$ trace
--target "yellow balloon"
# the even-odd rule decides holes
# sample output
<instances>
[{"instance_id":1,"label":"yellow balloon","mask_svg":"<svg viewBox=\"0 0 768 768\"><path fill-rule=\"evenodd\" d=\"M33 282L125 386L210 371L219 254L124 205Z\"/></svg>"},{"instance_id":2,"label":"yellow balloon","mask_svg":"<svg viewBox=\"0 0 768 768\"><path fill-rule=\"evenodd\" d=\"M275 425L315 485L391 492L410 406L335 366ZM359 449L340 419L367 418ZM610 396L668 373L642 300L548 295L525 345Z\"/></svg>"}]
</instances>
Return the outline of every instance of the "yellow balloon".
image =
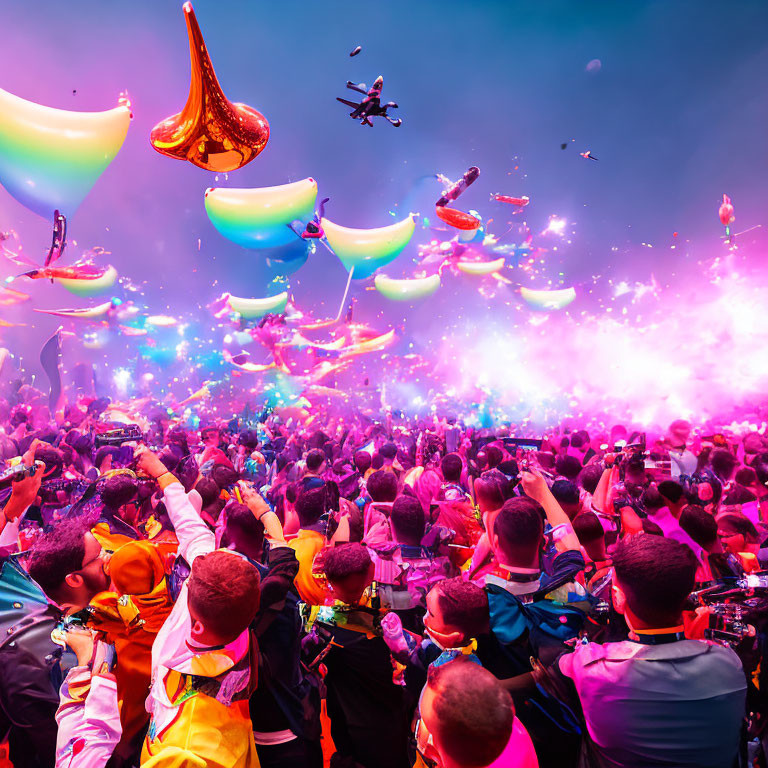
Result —
<instances>
[{"instance_id":1,"label":"yellow balloon","mask_svg":"<svg viewBox=\"0 0 768 768\"><path fill-rule=\"evenodd\" d=\"M205 209L212 223L223 236L245 248L273 248L297 241L297 236L288 226L295 220L311 219L317 195L317 183L312 177L292 183L270 187L254 188L208 188L205 193Z\"/></svg>"},{"instance_id":2,"label":"yellow balloon","mask_svg":"<svg viewBox=\"0 0 768 768\"><path fill-rule=\"evenodd\" d=\"M273 313L280 314L285 310L287 304L288 296L288 292L283 292L274 296L270 297L254 299L242 298L229 295L227 301L230 309L247 319L260 318L267 314Z\"/></svg>"},{"instance_id":3,"label":"yellow balloon","mask_svg":"<svg viewBox=\"0 0 768 768\"><path fill-rule=\"evenodd\" d=\"M572 287L553 290L537 290L521 287L520 289L521 295L526 302L537 309L546 310L557 310L565 307L575 300L576 296L576 290Z\"/></svg>"},{"instance_id":4,"label":"yellow balloon","mask_svg":"<svg viewBox=\"0 0 768 768\"><path fill-rule=\"evenodd\" d=\"M69 292L82 297L88 297L98 295L111 289L117 280L118 274L115 268L110 265L101 277L94 279L82 279L56 278L56 281Z\"/></svg>"},{"instance_id":5,"label":"yellow balloon","mask_svg":"<svg viewBox=\"0 0 768 768\"><path fill-rule=\"evenodd\" d=\"M435 274L423 278L401 279L395 279L382 275L376 275L375 280L375 287L383 296L396 301L414 301L435 294L441 283L439 274Z\"/></svg>"},{"instance_id":6,"label":"yellow balloon","mask_svg":"<svg viewBox=\"0 0 768 768\"><path fill-rule=\"evenodd\" d=\"M349 228L338 225L325 218L321 219L321 226L329 244L347 270L354 268L353 279L363 279L369 277L379 268L391 263L408 244L415 230L414 218L410 214L406 219L385 227L370 229L361 229Z\"/></svg>"},{"instance_id":7,"label":"yellow balloon","mask_svg":"<svg viewBox=\"0 0 768 768\"><path fill-rule=\"evenodd\" d=\"M488 262L473 262L461 261L456 264L457 268L462 272L467 274L481 276L493 274L503 268L505 264L505 260L502 256L501 258Z\"/></svg>"}]
</instances>

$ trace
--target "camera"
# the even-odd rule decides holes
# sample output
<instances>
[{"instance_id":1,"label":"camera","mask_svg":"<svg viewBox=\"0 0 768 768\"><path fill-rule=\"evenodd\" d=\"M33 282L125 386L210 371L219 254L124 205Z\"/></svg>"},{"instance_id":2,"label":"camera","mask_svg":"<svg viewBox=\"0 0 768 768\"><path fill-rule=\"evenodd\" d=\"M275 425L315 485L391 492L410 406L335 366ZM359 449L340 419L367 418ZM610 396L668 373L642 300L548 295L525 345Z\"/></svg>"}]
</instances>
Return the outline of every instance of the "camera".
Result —
<instances>
[{"instance_id":1,"label":"camera","mask_svg":"<svg viewBox=\"0 0 768 768\"><path fill-rule=\"evenodd\" d=\"M33 476L40 465L45 466L43 462L35 461L32 466L28 466L22 463L16 464L0 474L0 489L7 488L12 482L21 480Z\"/></svg>"},{"instance_id":2,"label":"camera","mask_svg":"<svg viewBox=\"0 0 768 768\"><path fill-rule=\"evenodd\" d=\"M113 429L98 433L94 437L94 443L97 448L104 446L120 446L127 442L139 442L144 440L144 436L139 426L134 424L129 424Z\"/></svg>"}]
</instances>

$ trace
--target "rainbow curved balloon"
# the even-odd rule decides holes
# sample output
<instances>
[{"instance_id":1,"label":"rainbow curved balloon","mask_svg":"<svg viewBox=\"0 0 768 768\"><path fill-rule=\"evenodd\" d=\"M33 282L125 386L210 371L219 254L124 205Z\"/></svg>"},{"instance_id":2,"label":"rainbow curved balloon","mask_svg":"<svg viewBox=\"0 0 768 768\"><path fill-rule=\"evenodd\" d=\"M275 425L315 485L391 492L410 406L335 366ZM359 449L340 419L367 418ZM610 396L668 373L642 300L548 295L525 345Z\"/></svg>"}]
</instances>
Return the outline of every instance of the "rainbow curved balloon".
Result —
<instances>
[{"instance_id":1,"label":"rainbow curved balloon","mask_svg":"<svg viewBox=\"0 0 768 768\"><path fill-rule=\"evenodd\" d=\"M253 299L243 298L228 295L227 299L227 303L232 311L240 314L243 318L250 319L259 318L271 313L278 314L282 313L286 307L288 298L288 294L286 291L271 297Z\"/></svg>"},{"instance_id":2,"label":"rainbow curved balloon","mask_svg":"<svg viewBox=\"0 0 768 768\"><path fill-rule=\"evenodd\" d=\"M283 185L258 188L208 188L205 193L205 207L209 218L217 230L226 238L246 248L271 248L288 244L298 238L288 225L293 221L312 218L317 194L317 183L312 177L303 180Z\"/></svg>"},{"instance_id":3,"label":"rainbow curved balloon","mask_svg":"<svg viewBox=\"0 0 768 768\"><path fill-rule=\"evenodd\" d=\"M328 243L349 272L354 267L353 279L363 279L369 277L378 269L390 263L399 255L409 242L414 232L415 226L413 216L409 214L407 218L389 226L373 229L356 229L340 226L325 218L321 219L321 225Z\"/></svg>"},{"instance_id":4,"label":"rainbow curved balloon","mask_svg":"<svg viewBox=\"0 0 768 768\"><path fill-rule=\"evenodd\" d=\"M575 300L576 296L576 290L572 287L554 290L537 290L521 287L520 291L523 298L529 305L537 309L544 310L558 310L567 306Z\"/></svg>"},{"instance_id":5,"label":"rainbow curved balloon","mask_svg":"<svg viewBox=\"0 0 768 768\"><path fill-rule=\"evenodd\" d=\"M131 117L130 106L124 99L117 108L101 112L78 112L51 108L26 100L0 89L0 184L19 202L30 210L48 219L58 210L67 217L72 215L119 151L126 137Z\"/></svg>"},{"instance_id":6,"label":"rainbow curved balloon","mask_svg":"<svg viewBox=\"0 0 768 768\"><path fill-rule=\"evenodd\" d=\"M61 278L55 278L58 283L68 291L73 294L82 297L87 297L96 296L110 290L115 284L117 280L118 274L115 268L110 265L101 276L93 279Z\"/></svg>"},{"instance_id":7,"label":"rainbow curved balloon","mask_svg":"<svg viewBox=\"0 0 768 768\"><path fill-rule=\"evenodd\" d=\"M458 270L466 274L480 276L490 275L502 269L505 265L505 257L487 262L479 262L459 261L456 265Z\"/></svg>"},{"instance_id":8,"label":"rainbow curved balloon","mask_svg":"<svg viewBox=\"0 0 768 768\"><path fill-rule=\"evenodd\" d=\"M440 286L441 282L438 273L422 278L400 279L390 278L384 275L377 275L374 282L377 290L388 299L398 301L414 301L434 294Z\"/></svg>"},{"instance_id":9,"label":"rainbow curved balloon","mask_svg":"<svg viewBox=\"0 0 768 768\"><path fill-rule=\"evenodd\" d=\"M110 301L91 307L66 309L44 309L34 308L34 311L55 316L62 317L88 319L93 319L103 317L109 312L113 305L111 301Z\"/></svg>"}]
</instances>

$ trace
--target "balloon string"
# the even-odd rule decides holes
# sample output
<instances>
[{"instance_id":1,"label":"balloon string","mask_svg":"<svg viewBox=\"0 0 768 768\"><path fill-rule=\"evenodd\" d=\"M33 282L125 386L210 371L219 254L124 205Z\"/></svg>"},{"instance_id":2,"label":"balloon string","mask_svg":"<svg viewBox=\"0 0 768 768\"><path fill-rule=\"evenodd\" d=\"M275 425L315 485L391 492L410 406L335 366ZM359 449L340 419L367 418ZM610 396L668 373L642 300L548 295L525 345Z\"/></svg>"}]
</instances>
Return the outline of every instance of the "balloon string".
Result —
<instances>
[{"instance_id":1,"label":"balloon string","mask_svg":"<svg viewBox=\"0 0 768 768\"><path fill-rule=\"evenodd\" d=\"M344 293L339 308L337 315L335 319L337 323L341 319L350 289L352 278L353 280L354 266L353 264L349 272L347 281Z\"/></svg>"}]
</instances>

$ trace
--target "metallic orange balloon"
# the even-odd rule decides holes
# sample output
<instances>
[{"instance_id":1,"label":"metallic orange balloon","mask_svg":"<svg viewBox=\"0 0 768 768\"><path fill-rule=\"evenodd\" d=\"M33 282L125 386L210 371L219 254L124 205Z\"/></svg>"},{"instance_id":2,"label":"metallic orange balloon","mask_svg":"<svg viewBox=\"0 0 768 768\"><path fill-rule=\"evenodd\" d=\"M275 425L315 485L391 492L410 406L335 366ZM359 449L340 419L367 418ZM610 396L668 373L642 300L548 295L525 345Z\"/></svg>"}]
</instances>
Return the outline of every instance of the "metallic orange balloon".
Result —
<instances>
[{"instance_id":1,"label":"metallic orange balloon","mask_svg":"<svg viewBox=\"0 0 768 768\"><path fill-rule=\"evenodd\" d=\"M191 80L188 100L182 112L165 119L154 127L150 136L151 145L160 153L181 160L186 160L200 167L217 172L233 171L247 164L263 150L269 139L269 124L263 115L248 105L229 102L220 87L191 4L187 1L183 7L189 35L191 63Z\"/></svg>"}]
</instances>

